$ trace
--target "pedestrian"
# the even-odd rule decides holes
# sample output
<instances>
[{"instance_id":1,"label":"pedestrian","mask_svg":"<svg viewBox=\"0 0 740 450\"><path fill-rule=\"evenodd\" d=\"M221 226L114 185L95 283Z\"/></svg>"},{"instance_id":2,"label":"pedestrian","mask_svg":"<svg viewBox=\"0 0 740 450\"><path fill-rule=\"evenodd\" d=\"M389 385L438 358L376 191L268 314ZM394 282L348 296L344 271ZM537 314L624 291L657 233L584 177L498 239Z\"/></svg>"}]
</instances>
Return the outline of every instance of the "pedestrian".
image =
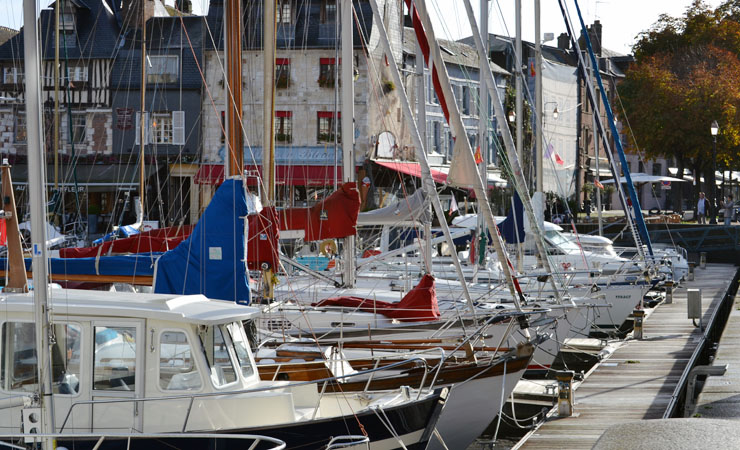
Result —
<instances>
[{"instance_id":1,"label":"pedestrian","mask_svg":"<svg viewBox=\"0 0 740 450\"><path fill-rule=\"evenodd\" d=\"M731 222L733 218L734 208L734 203L732 195L727 195L722 205L724 209L724 224L727 226L731 225Z\"/></svg>"},{"instance_id":2,"label":"pedestrian","mask_svg":"<svg viewBox=\"0 0 740 450\"><path fill-rule=\"evenodd\" d=\"M696 212L697 222L700 224L706 224L706 217L709 209L709 205L704 193L705 192L699 192L699 198L697 203Z\"/></svg>"}]
</instances>

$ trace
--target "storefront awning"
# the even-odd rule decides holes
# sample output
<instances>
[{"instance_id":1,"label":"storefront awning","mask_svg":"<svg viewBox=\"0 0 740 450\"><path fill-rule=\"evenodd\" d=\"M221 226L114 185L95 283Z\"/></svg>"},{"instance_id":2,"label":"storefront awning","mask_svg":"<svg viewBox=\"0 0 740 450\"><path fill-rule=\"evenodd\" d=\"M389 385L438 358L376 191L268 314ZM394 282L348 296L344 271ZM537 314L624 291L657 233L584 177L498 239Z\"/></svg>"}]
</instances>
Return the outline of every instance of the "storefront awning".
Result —
<instances>
[{"instance_id":1,"label":"storefront awning","mask_svg":"<svg viewBox=\"0 0 740 450\"><path fill-rule=\"evenodd\" d=\"M413 162L406 162L384 161L374 160L375 163L386 168L409 175L419 178L421 178L421 171L419 163ZM447 177L446 173L431 168L432 177L436 183L445 184Z\"/></svg>"},{"instance_id":2,"label":"storefront awning","mask_svg":"<svg viewBox=\"0 0 740 450\"><path fill-rule=\"evenodd\" d=\"M338 183L342 183L342 168L331 166L291 165L279 165L275 167L277 185L300 186L333 186L336 177ZM196 184L218 185L222 183L224 179L224 166L220 164L213 164L209 165L202 165L196 174L194 180ZM258 185L258 180L261 175L261 167L250 165L245 165L244 170L248 185L253 186Z\"/></svg>"}]
</instances>

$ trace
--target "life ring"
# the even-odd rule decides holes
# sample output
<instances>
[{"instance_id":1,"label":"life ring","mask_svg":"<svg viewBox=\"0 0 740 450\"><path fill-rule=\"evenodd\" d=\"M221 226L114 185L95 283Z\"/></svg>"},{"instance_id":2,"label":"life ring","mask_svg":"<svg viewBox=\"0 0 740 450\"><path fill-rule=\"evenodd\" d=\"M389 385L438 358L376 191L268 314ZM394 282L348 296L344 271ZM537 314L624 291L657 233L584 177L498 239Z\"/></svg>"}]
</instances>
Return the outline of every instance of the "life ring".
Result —
<instances>
[{"instance_id":1,"label":"life ring","mask_svg":"<svg viewBox=\"0 0 740 450\"><path fill-rule=\"evenodd\" d=\"M324 255L328 257L336 255L338 253L337 244L335 240L331 239L326 239L320 243L319 248L319 253Z\"/></svg>"},{"instance_id":2,"label":"life ring","mask_svg":"<svg viewBox=\"0 0 740 450\"><path fill-rule=\"evenodd\" d=\"M655 207L650 209L649 212L650 215L656 215L661 214L661 212L660 208Z\"/></svg>"}]
</instances>

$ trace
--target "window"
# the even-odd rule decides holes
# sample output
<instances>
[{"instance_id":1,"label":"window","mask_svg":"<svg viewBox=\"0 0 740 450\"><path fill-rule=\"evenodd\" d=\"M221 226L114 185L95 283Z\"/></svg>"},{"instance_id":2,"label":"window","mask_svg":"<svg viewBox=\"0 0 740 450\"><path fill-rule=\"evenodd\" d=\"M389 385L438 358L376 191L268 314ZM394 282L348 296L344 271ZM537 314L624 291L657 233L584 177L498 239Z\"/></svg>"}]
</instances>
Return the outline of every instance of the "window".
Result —
<instances>
[{"instance_id":1,"label":"window","mask_svg":"<svg viewBox=\"0 0 740 450\"><path fill-rule=\"evenodd\" d=\"M153 55L148 57L149 63L146 69L147 79L147 83L172 83L177 82L179 75L179 58L175 55Z\"/></svg>"},{"instance_id":2,"label":"window","mask_svg":"<svg viewBox=\"0 0 740 450\"><path fill-rule=\"evenodd\" d=\"M653 173L653 175L658 175L658 176L662 175L662 167L661 163L653 163L652 169Z\"/></svg>"},{"instance_id":3,"label":"window","mask_svg":"<svg viewBox=\"0 0 740 450\"><path fill-rule=\"evenodd\" d=\"M80 144L85 141L87 125L87 117L86 113L82 112L73 112L71 116L72 121L67 131L68 137L68 143L75 144Z\"/></svg>"},{"instance_id":4,"label":"window","mask_svg":"<svg viewBox=\"0 0 740 450\"><path fill-rule=\"evenodd\" d=\"M165 390L199 390L202 386L202 380L200 375L197 370L192 354L192 350L185 333L180 331L166 331L161 334L160 339L159 356L160 362L159 383L161 388Z\"/></svg>"},{"instance_id":5,"label":"window","mask_svg":"<svg viewBox=\"0 0 740 450\"><path fill-rule=\"evenodd\" d=\"M94 331L94 350L93 389L98 390L135 391L136 357L136 328L124 326L95 326Z\"/></svg>"},{"instance_id":6,"label":"window","mask_svg":"<svg viewBox=\"0 0 740 450\"><path fill-rule=\"evenodd\" d=\"M0 336L3 357L0 363L0 388L6 391L18 390L28 392L36 390L37 369L35 339L35 324L30 322L5 322L2 326L2 332ZM76 394L79 390L81 335L80 325L59 323L54 325L55 344L51 347L52 367L52 382L53 392L57 394Z\"/></svg>"},{"instance_id":7,"label":"window","mask_svg":"<svg viewBox=\"0 0 740 450\"><path fill-rule=\"evenodd\" d=\"M14 134L14 143L26 143L27 138L26 117L25 112L17 111L15 115Z\"/></svg>"},{"instance_id":8,"label":"window","mask_svg":"<svg viewBox=\"0 0 740 450\"><path fill-rule=\"evenodd\" d=\"M248 378L254 374L253 362L250 356L249 348L249 344L245 335L243 327L241 327L239 323L233 323L227 326L234 349L234 353L236 354L244 378Z\"/></svg>"},{"instance_id":9,"label":"window","mask_svg":"<svg viewBox=\"0 0 740 450\"><path fill-rule=\"evenodd\" d=\"M25 80L23 68L13 67L4 67L3 70L3 84L24 84Z\"/></svg>"},{"instance_id":10,"label":"window","mask_svg":"<svg viewBox=\"0 0 740 450\"><path fill-rule=\"evenodd\" d=\"M337 8L336 0L323 0L321 12L321 23L333 22L336 20L336 16Z\"/></svg>"},{"instance_id":11,"label":"window","mask_svg":"<svg viewBox=\"0 0 740 450\"><path fill-rule=\"evenodd\" d=\"M471 101L470 88L469 86L462 86L462 97L461 95L462 107L461 112L466 115L470 115L470 105Z\"/></svg>"},{"instance_id":12,"label":"window","mask_svg":"<svg viewBox=\"0 0 740 450\"><path fill-rule=\"evenodd\" d=\"M67 69L69 77L69 81L74 82L88 82L88 67L85 65L69 65ZM65 69L63 67L61 72L66 73Z\"/></svg>"},{"instance_id":13,"label":"window","mask_svg":"<svg viewBox=\"0 0 740 450\"><path fill-rule=\"evenodd\" d=\"M184 111L173 111L171 112L161 111L151 114L151 120L149 120L150 114L145 112L145 122L148 126L146 139L148 143L167 145L185 145L185 115ZM135 123L135 144L140 145L140 137L141 113L137 111Z\"/></svg>"},{"instance_id":14,"label":"window","mask_svg":"<svg viewBox=\"0 0 740 450\"><path fill-rule=\"evenodd\" d=\"M288 143L292 142L292 111L276 111L275 116L275 138L277 142Z\"/></svg>"},{"instance_id":15,"label":"window","mask_svg":"<svg viewBox=\"0 0 740 450\"><path fill-rule=\"evenodd\" d=\"M335 122L337 118L342 116L331 112L323 111L318 113L317 141L320 143L327 143L334 142L335 132ZM336 122L338 134L337 137L337 142L341 142L341 122Z\"/></svg>"},{"instance_id":16,"label":"window","mask_svg":"<svg viewBox=\"0 0 740 450\"><path fill-rule=\"evenodd\" d=\"M199 337L204 350L209 367L211 378L215 386L223 386L235 382L237 378L234 366L230 356L222 327L218 326L209 326L203 330L199 330Z\"/></svg>"},{"instance_id":17,"label":"window","mask_svg":"<svg viewBox=\"0 0 740 450\"><path fill-rule=\"evenodd\" d=\"M329 88L334 88L336 81L336 67L335 58L320 58L320 72L319 76L318 83L320 87Z\"/></svg>"},{"instance_id":18,"label":"window","mask_svg":"<svg viewBox=\"0 0 740 450\"><path fill-rule=\"evenodd\" d=\"M277 23L280 24L290 25L292 22L292 7L291 0L280 0L278 4L277 11Z\"/></svg>"},{"instance_id":19,"label":"window","mask_svg":"<svg viewBox=\"0 0 740 450\"><path fill-rule=\"evenodd\" d=\"M276 61L275 84L276 88L282 89L290 87L290 59L286 58L277 58Z\"/></svg>"},{"instance_id":20,"label":"window","mask_svg":"<svg viewBox=\"0 0 740 450\"><path fill-rule=\"evenodd\" d=\"M221 111L220 116L221 116L220 131L220 142L222 145L225 144L226 139L225 138L226 120L226 116L225 111Z\"/></svg>"},{"instance_id":21,"label":"window","mask_svg":"<svg viewBox=\"0 0 740 450\"><path fill-rule=\"evenodd\" d=\"M154 113L152 116L151 128L152 132L152 143L159 144L171 144L173 139L173 125L171 113L165 112L167 113Z\"/></svg>"}]
</instances>

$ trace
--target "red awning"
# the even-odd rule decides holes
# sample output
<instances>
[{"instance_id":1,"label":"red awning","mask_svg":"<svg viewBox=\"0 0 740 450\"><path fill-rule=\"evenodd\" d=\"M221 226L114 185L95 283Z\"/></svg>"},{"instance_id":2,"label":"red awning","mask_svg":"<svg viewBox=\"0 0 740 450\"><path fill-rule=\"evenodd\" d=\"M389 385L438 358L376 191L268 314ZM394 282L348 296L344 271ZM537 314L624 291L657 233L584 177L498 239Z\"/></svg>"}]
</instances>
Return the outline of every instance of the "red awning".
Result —
<instances>
[{"instance_id":1,"label":"red awning","mask_svg":"<svg viewBox=\"0 0 740 450\"><path fill-rule=\"evenodd\" d=\"M335 166L281 165L276 167L276 184L280 185L299 186L333 186L335 177ZM218 185L222 183L224 179L224 165L202 165L195 176L195 183L202 184ZM247 184L251 186L257 185L257 174L261 173L261 168L252 165L248 165L243 168L247 174ZM336 167L336 176L339 183L342 183L342 167Z\"/></svg>"},{"instance_id":2,"label":"red awning","mask_svg":"<svg viewBox=\"0 0 740 450\"><path fill-rule=\"evenodd\" d=\"M389 169L420 178L421 178L421 171L419 163L413 162L379 161L375 159L375 163ZM435 182L442 184L446 183L447 175L445 173L437 170L431 169L432 176Z\"/></svg>"}]
</instances>

